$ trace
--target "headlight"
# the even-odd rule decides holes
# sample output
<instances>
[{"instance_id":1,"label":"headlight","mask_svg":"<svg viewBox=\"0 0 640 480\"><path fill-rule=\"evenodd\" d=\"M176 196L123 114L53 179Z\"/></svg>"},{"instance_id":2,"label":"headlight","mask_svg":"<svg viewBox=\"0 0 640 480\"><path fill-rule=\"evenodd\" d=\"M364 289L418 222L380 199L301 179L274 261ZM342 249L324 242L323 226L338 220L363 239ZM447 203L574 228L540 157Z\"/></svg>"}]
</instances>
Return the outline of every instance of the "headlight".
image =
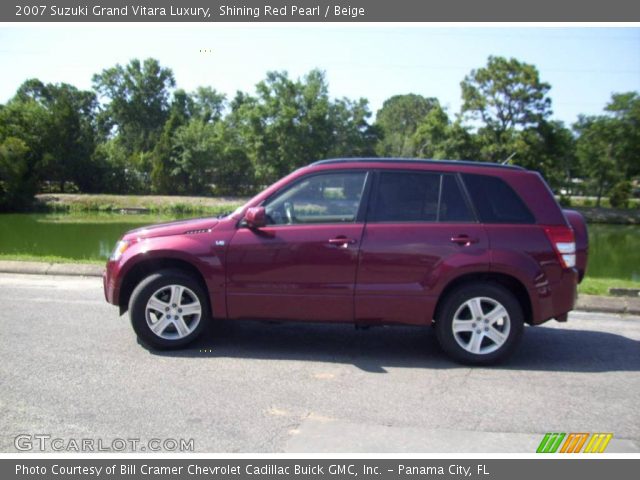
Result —
<instances>
[{"instance_id":1,"label":"headlight","mask_svg":"<svg viewBox=\"0 0 640 480\"><path fill-rule=\"evenodd\" d=\"M129 242L125 240L121 240L116 244L115 248L110 257L110 260L115 261L117 261L122 255L125 251L130 245L130 242Z\"/></svg>"}]
</instances>

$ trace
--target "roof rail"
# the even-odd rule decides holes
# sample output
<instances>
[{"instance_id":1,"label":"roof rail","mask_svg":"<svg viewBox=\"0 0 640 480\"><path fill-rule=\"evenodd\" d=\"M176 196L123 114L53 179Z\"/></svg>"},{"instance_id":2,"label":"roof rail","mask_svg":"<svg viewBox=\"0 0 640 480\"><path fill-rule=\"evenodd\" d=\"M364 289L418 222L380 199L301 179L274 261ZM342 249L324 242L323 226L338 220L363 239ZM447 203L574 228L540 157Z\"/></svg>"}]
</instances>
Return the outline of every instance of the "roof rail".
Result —
<instances>
[{"instance_id":1,"label":"roof rail","mask_svg":"<svg viewBox=\"0 0 640 480\"><path fill-rule=\"evenodd\" d=\"M371 157L369 158L341 158L321 160L311 163L310 166L345 163L401 163L417 163L437 165L460 165L471 166L517 170L525 170L523 167L511 165L505 165L497 163L475 161L455 160L438 160L428 159L406 158L383 158Z\"/></svg>"}]
</instances>

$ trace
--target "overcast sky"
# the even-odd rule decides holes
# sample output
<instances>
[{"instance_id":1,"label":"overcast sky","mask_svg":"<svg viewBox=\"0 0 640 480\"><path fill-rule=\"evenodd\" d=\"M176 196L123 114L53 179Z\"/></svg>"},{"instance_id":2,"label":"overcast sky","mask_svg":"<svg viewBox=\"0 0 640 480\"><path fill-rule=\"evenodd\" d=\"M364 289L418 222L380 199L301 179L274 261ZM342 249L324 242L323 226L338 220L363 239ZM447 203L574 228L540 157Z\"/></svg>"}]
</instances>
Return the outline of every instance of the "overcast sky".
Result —
<instances>
[{"instance_id":1,"label":"overcast sky","mask_svg":"<svg viewBox=\"0 0 640 480\"><path fill-rule=\"evenodd\" d=\"M91 75L118 63L124 64L133 58L155 57L174 72L178 87L191 90L200 85L209 85L231 97L238 90L251 92L268 70L286 70L295 78L316 67L326 71L332 97L368 98L373 112L380 108L385 99L395 94L412 93L437 97L452 115L460 109L460 82L470 70L485 65L488 55L512 57L537 65L543 80L551 84L554 118L573 124L579 113L599 114L613 93L640 89L640 28L563 27L530 28L514 27L459 27L356 25L350 26L312 25L294 26L211 24L185 25L85 25L23 26L0 25L0 103L7 102L25 79L35 77L45 82L67 82L83 89L91 88Z\"/></svg>"}]
</instances>

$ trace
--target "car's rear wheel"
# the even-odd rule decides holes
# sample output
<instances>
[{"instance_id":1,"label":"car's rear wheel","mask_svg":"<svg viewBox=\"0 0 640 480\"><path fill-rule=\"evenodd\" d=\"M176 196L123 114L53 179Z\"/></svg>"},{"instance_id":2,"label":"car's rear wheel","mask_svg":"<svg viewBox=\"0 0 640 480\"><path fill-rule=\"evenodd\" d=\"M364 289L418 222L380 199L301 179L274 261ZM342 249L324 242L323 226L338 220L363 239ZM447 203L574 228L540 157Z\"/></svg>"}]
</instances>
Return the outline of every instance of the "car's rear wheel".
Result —
<instances>
[{"instance_id":1,"label":"car's rear wheel","mask_svg":"<svg viewBox=\"0 0 640 480\"><path fill-rule=\"evenodd\" d=\"M521 306L517 299L510 291L498 284L487 283L485 284L466 284L452 291L444 300L435 324L437 337L444 351L456 360L468 364L492 364L503 360L511 354L520 340L524 329L524 318Z\"/></svg>"},{"instance_id":2,"label":"car's rear wheel","mask_svg":"<svg viewBox=\"0 0 640 480\"><path fill-rule=\"evenodd\" d=\"M178 348L186 345L196 339L202 332L209 317L207 298L203 289L198 282L183 272L171 270L165 270L150 275L138 284L131 296L129 307L131 322L135 332L142 341L152 347L162 349Z\"/></svg>"}]
</instances>

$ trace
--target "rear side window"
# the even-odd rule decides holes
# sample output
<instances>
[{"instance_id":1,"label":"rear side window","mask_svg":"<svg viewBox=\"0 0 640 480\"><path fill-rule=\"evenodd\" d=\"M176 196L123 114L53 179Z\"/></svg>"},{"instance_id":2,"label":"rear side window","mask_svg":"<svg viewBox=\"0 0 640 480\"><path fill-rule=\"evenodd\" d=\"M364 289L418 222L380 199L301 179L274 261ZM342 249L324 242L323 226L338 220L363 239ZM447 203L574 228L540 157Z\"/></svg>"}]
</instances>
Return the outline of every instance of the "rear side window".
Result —
<instances>
[{"instance_id":1,"label":"rear side window","mask_svg":"<svg viewBox=\"0 0 640 480\"><path fill-rule=\"evenodd\" d=\"M476 221L460 188L456 179L453 175L442 175L442 183L439 222L469 222Z\"/></svg>"},{"instance_id":2,"label":"rear side window","mask_svg":"<svg viewBox=\"0 0 640 480\"><path fill-rule=\"evenodd\" d=\"M514 190L505 182L499 178L491 176L470 174L463 174L462 177L480 218L480 221L484 223L506 223L529 224L535 223L535 219L524 203Z\"/></svg>"},{"instance_id":3,"label":"rear side window","mask_svg":"<svg viewBox=\"0 0 640 480\"><path fill-rule=\"evenodd\" d=\"M380 172L379 180L371 215L369 221L378 222L463 222L474 221L473 216L454 176L437 173L407 172Z\"/></svg>"}]
</instances>

